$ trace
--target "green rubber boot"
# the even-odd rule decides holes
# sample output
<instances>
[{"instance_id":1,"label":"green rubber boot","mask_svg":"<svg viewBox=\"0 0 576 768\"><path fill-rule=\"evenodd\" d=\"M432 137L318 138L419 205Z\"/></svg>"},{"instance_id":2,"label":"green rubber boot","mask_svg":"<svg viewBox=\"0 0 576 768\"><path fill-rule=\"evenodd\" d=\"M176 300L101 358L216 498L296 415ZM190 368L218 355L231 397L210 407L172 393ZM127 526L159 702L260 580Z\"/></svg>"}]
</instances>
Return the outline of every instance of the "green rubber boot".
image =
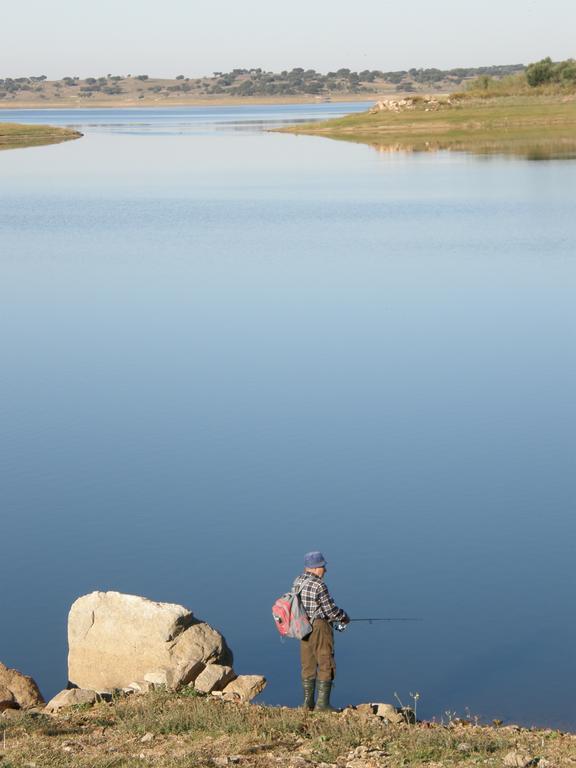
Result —
<instances>
[{"instance_id":1,"label":"green rubber boot","mask_svg":"<svg viewBox=\"0 0 576 768\"><path fill-rule=\"evenodd\" d=\"M308 679L303 679L304 701L303 708L311 711L314 710L315 704L315 696L316 678L310 678Z\"/></svg>"},{"instance_id":2,"label":"green rubber boot","mask_svg":"<svg viewBox=\"0 0 576 768\"><path fill-rule=\"evenodd\" d=\"M330 697L332 685L332 681L318 681L318 697L316 707L316 711L331 712L337 712L338 710L330 705Z\"/></svg>"}]
</instances>

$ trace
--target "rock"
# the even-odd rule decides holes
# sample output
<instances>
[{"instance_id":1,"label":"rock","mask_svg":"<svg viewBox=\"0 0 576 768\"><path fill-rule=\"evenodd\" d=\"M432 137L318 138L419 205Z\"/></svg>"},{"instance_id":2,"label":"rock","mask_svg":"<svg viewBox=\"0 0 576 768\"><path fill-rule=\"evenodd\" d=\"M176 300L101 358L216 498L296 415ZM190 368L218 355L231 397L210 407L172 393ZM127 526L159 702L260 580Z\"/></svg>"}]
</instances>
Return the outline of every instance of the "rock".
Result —
<instances>
[{"instance_id":1,"label":"rock","mask_svg":"<svg viewBox=\"0 0 576 768\"><path fill-rule=\"evenodd\" d=\"M44 700L36 683L31 677L24 675L18 671L7 667L0 662L0 688L8 690L12 696L16 708L27 709L36 706L44 704Z\"/></svg>"},{"instance_id":2,"label":"rock","mask_svg":"<svg viewBox=\"0 0 576 768\"><path fill-rule=\"evenodd\" d=\"M8 708L3 710L0 714L2 717L7 719L14 718L20 718L22 715L22 710L15 708Z\"/></svg>"},{"instance_id":3,"label":"rock","mask_svg":"<svg viewBox=\"0 0 576 768\"><path fill-rule=\"evenodd\" d=\"M371 768L377 766L381 766L383 760L389 755L384 751L362 745L356 748L345 757L345 764L346 768Z\"/></svg>"},{"instance_id":4,"label":"rock","mask_svg":"<svg viewBox=\"0 0 576 768\"><path fill-rule=\"evenodd\" d=\"M47 703L45 711L51 713L57 712L61 709L79 705L93 705L102 699L97 692L93 690L75 688L61 691Z\"/></svg>"},{"instance_id":5,"label":"rock","mask_svg":"<svg viewBox=\"0 0 576 768\"><path fill-rule=\"evenodd\" d=\"M166 674L167 680L167 686L172 690L176 690L181 687L189 684L194 681L205 668L205 664L201 661L197 659L183 659L175 664L175 666L168 670Z\"/></svg>"},{"instance_id":6,"label":"rock","mask_svg":"<svg viewBox=\"0 0 576 768\"><path fill-rule=\"evenodd\" d=\"M11 691L7 688L1 685L0 686L0 712L6 709L18 708L18 706Z\"/></svg>"},{"instance_id":7,"label":"rock","mask_svg":"<svg viewBox=\"0 0 576 768\"><path fill-rule=\"evenodd\" d=\"M372 705L374 713L378 716L385 719L389 724L398 724L407 722L404 715L395 708L392 704L382 703L377 703Z\"/></svg>"},{"instance_id":8,"label":"rock","mask_svg":"<svg viewBox=\"0 0 576 768\"><path fill-rule=\"evenodd\" d=\"M80 742L69 740L62 742L61 747L62 751L69 753L81 752L84 748Z\"/></svg>"},{"instance_id":9,"label":"rock","mask_svg":"<svg viewBox=\"0 0 576 768\"><path fill-rule=\"evenodd\" d=\"M137 682L131 682L127 687L128 689L132 689L133 692L142 695L154 690L155 687L153 683L146 681L142 680Z\"/></svg>"},{"instance_id":10,"label":"rock","mask_svg":"<svg viewBox=\"0 0 576 768\"><path fill-rule=\"evenodd\" d=\"M503 765L509 768L527 768L534 763L533 759L527 754L516 751L512 751L507 753L503 760Z\"/></svg>"},{"instance_id":11,"label":"rock","mask_svg":"<svg viewBox=\"0 0 576 768\"><path fill-rule=\"evenodd\" d=\"M147 732L140 740L141 743L146 743L151 742L154 738L154 734L151 732Z\"/></svg>"},{"instance_id":12,"label":"rock","mask_svg":"<svg viewBox=\"0 0 576 768\"><path fill-rule=\"evenodd\" d=\"M231 667L217 664L209 664L196 679L194 683L194 688L201 693L210 693L215 690L222 690L230 682L235 678L235 673Z\"/></svg>"},{"instance_id":13,"label":"rock","mask_svg":"<svg viewBox=\"0 0 576 768\"><path fill-rule=\"evenodd\" d=\"M144 681L151 683L155 686L167 686L167 670L156 670L158 671L148 672L144 674Z\"/></svg>"},{"instance_id":14,"label":"rock","mask_svg":"<svg viewBox=\"0 0 576 768\"><path fill-rule=\"evenodd\" d=\"M225 700L233 701L248 702L257 696L263 690L266 685L266 680L263 676L255 675L241 675L223 688L223 695Z\"/></svg>"},{"instance_id":15,"label":"rock","mask_svg":"<svg viewBox=\"0 0 576 768\"><path fill-rule=\"evenodd\" d=\"M350 710L351 712L355 711L361 714L366 715L376 715L375 707L379 705L374 705L367 703L363 703L356 706L355 709Z\"/></svg>"},{"instance_id":16,"label":"rock","mask_svg":"<svg viewBox=\"0 0 576 768\"><path fill-rule=\"evenodd\" d=\"M201 672L198 665L212 663L231 664L232 655L222 635L206 623L194 618L188 609L179 605L154 602L142 597L112 592L94 592L77 599L71 607L68 622L68 639L69 643L68 672L70 682L77 687L98 690L128 687L134 680L142 680L147 673L164 669L169 687L175 685L172 681Z\"/></svg>"}]
</instances>

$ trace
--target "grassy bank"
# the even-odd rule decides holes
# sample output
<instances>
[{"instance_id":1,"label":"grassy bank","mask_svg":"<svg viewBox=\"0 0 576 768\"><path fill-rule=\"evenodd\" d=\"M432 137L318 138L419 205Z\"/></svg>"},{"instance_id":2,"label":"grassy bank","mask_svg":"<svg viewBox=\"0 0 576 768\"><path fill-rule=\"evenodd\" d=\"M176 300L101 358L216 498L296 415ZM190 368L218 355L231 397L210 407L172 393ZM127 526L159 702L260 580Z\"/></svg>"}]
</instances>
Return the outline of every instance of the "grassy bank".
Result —
<instances>
[{"instance_id":1,"label":"grassy bank","mask_svg":"<svg viewBox=\"0 0 576 768\"><path fill-rule=\"evenodd\" d=\"M536 157L550 155L576 155L576 95L522 95L487 98L462 97L410 98L396 107L352 115L339 119L296 126L285 130L294 133L323 136L337 139L370 144L382 151L432 151L444 149L472 151L482 153L503 152Z\"/></svg>"},{"instance_id":2,"label":"grassy bank","mask_svg":"<svg viewBox=\"0 0 576 768\"><path fill-rule=\"evenodd\" d=\"M0 150L7 149L30 147L57 143L81 137L82 133L69 129L43 125L25 125L10 123L0 123Z\"/></svg>"},{"instance_id":3,"label":"grassy bank","mask_svg":"<svg viewBox=\"0 0 576 768\"><path fill-rule=\"evenodd\" d=\"M549 730L535 731L512 726L488 727L453 722L446 724L388 725L374 716L351 710L341 714L317 714L291 709L224 703L215 699L157 691L147 695L120 699L109 704L101 703L90 709L78 708L53 716L12 711L0 715L0 765L4 768L133 768L144 765L176 768L234 765L261 767L274 765L301 768L317 765L357 768L377 766L476 766L529 765L544 768L573 766L576 753L576 736Z\"/></svg>"}]
</instances>

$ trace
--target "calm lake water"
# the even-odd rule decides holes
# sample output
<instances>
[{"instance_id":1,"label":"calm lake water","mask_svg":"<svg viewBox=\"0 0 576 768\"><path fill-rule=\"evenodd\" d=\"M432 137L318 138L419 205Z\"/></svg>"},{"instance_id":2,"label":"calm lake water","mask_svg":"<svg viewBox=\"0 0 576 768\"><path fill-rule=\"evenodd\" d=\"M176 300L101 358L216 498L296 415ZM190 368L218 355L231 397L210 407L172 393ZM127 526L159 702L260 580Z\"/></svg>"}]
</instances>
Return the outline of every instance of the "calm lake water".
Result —
<instances>
[{"instance_id":1,"label":"calm lake water","mask_svg":"<svg viewBox=\"0 0 576 768\"><path fill-rule=\"evenodd\" d=\"M354 616L415 616L424 620L413 624L356 624L337 639L336 704L409 699L418 690L420 717L441 719L449 713L576 728L576 707L570 681L576 676L575 554L576 314L576 163L449 154L382 154L360 145L262 131L271 125L358 109L364 105L327 105L196 109L0 112L0 118L80 126L86 137L63 145L0 153L0 351L1 627L0 660L35 677L47 697L66 685L66 617L73 599L92 590L118 590L185 605L223 631L235 653L238 673L264 673L270 682L262 697L267 703L295 705L300 701L298 645L279 642L269 608L299 572L304 551L321 548L329 561L327 580L336 601Z\"/></svg>"}]
</instances>

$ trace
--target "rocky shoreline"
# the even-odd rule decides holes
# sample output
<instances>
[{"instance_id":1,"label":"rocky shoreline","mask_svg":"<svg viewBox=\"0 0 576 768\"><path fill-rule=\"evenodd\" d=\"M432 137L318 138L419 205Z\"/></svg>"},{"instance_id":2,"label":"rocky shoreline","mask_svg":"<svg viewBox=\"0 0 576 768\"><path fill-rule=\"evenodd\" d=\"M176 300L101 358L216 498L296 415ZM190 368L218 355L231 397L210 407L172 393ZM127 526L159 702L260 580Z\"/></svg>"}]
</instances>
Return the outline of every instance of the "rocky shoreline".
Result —
<instances>
[{"instance_id":1,"label":"rocky shoreline","mask_svg":"<svg viewBox=\"0 0 576 768\"><path fill-rule=\"evenodd\" d=\"M466 722L395 724L365 708L348 709L340 714L327 714L233 702L183 689L178 692L154 690L145 695L119 696L90 705L79 704L56 712L7 710L0 717L0 768L135 768L141 766L180 768L239 766L243 768L278 766L284 768L396 768L402 766L437 768L482 766L513 768L573 768L576 764L576 735L549 730L533 730L510 726L481 726Z\"/></svg>"},{"instance_id":2,"label":"rocky shoreline","mask_svg":"<svg viewBox=\"0 0 576 768\"><path fill-rule=\"evenodd\" d=\"M383 703L362 704L339 713L321 713L249 703L264 689L267 680L261 675L237 675L233 668L233 654L222 635L183 607L116 592L95 592L78 599L71 608L68 621L68 685L46 704L34 679L0 663L0 768L130 768L143 765L176 767L241 765L247 768L274 765L294 768L394 768L398 766L505 766L509 768L562 768L576 765L576 734L498 725L484 726L472 721L452 719L445 723L417 722L412 710Z\"/></svg>"}]
</instances>

